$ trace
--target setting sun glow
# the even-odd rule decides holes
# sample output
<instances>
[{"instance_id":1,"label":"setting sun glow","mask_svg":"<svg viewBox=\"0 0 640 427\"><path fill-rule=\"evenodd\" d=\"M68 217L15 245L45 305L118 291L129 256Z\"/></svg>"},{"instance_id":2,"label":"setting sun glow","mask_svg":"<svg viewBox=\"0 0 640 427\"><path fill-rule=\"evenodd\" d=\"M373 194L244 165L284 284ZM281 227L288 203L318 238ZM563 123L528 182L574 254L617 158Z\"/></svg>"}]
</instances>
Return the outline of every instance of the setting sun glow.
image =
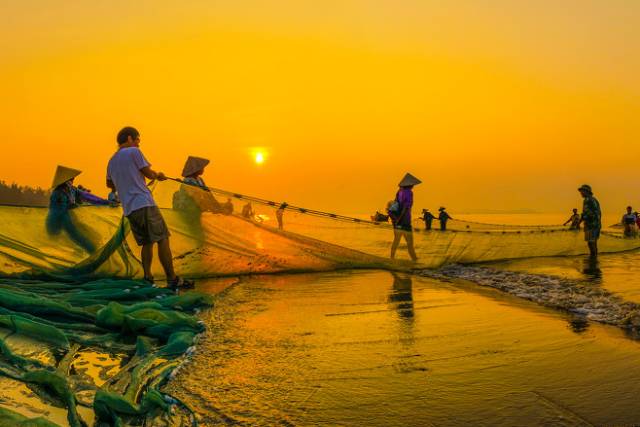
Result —
<instances>
[{"instance_id":1,"label":"setting sun glow","mask_svg":"<svg viewBox=\"0 0 640 427\"><path fill-rule=\"evenodd\" d=\"M216 161L207 174L215 173L219 188L327 209L358 212L379 209L396 193L398 180L408 171L430 185L415 187L420 206L446 206L453 210L531 209L552 212L563 211L581 202L575 189L585 181L598 189L602 205L619 210L638 198L634 187L640 127L633 124L640 113L640 25L640 1L528 1L489 0L454 2L431 0L390 1L332 0L231 1L161 0L151 2L65 2L24 0L0 5L0 126L2 133L1 180L46 188L58 163L84 171L77 181L102 196L108 193L104 185L105 165L117 147L115 135L125 124L135 126L142 134L142 150L154 167L168 174L177 175L192 152ZM305 186L290 186L291 181L304 177ZM123 102L123 93L136 102ZM28 146L28 165L23 161Z\"/></svg>"},{"instance_id":2,"label":"setting sun glow","mask_svg":"<svg viewBox=\"0 0 640 427\"><path fill-rule=\"evenodd\" d=\"M255 159L254 159L256 164L260 164L264 163L265 157L263 153L261 152L256 152L255 155Z\"/></svg>"}]
</instances>

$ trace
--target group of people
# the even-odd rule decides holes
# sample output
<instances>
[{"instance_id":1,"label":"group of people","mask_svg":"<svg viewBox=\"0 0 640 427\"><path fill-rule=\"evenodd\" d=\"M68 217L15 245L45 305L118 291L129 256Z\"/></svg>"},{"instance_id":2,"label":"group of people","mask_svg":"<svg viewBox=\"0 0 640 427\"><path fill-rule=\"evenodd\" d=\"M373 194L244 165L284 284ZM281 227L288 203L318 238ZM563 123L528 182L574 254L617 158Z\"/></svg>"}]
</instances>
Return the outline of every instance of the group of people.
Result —
<instances>
[{"instance_id":1,"label":"group of people","mask_svg":"<svg viewBox=\"0 0 640 427\"><path fill-rule=\"evenodd\" d=\"M388 216L393 225L394 233L394 238L392 244L390 258L394 259L400 242L404 238L407 244L407 248L410 256L413 262L417 262L418 259L415 250L413 236L413 231L411 215L411 211L413 204L413 187L421 183L421 181L410 173L406 173L402 180L398 184L399 188L393 201L389 202L387 208ZM444 207L440 207L438 219L441 225L441 230L446 230L447 221L451 218ZM422 218L425 222L425 229L430 231L433 220L437 218L431 214L427 209L423 209L423 214Z\"/></svg>"},{"instance_id":2,"label":"group of people","mask_svg":"<svg viewBox=\"0 0 640 427\"><path fill-rule=\"evenodd\" d=\"M428 209L423 209L421 219L425 224L425 231L433 230L432 229L433 220L438 220L440 223L440 231L446 231L447 225L448 220L453 219L446 211L446 207L440 207L438 217L434 216ZM384 214L376 210L376 213L371 216L371 220L375 222L381 222L385 223L392 219L393 222L393 215L389 213L390 214ZM387 208L387 213L396 200L388 201Z\"/></svg>"},{"instance_id":3,"label":"group of people","mask_svg":"<svg viewBox=\"0 0 640 427\"><path fill-rule=\"evenodd\" d=\"M438 217L434 216L428 209L422 209L422 220L425 224L425 231L432 230L432 223L435 218L440 222L440 231L446 231L447 225L448 220L453 219L446 211L446 207L440 207Z\"/></svg>"},{"instance_id":4,"label":"group of people","mask_svg":"<svg viewBox=\"0 0 640 427\"><path fill-rule=\"evenodd\" d=\"M54 177L47 228L51 235L66 231L70 238L89 253L95 252L95 245L73 225L68 212L81 203L100 205L121 206L129 222L132 233L141 250L141 257L145 280L154 283L151 267L155 246L170 287L192 287L194 282L179 277L174 270L168 228L145 179L162 181L167 179L164 173L153 170L140 149L140 134L134 127L124 127L117 135L118 149L108 162L106 185L111 190L107 199L100 198L81 186L74 186L74 180L82 171L59 166ZM413 187L422 182L408 172L400 182L395 198L387 207L387 215L377 212L374 221L391 220L394 228L394 237L391 249L391 258L394 258L401 239L406 241L409 254L413 262L418 261L414 246L411 212L413 204ZM200 203L198 209L230 214L234 210L230 199L220 205L210 193L202 177L209 160L196 157L189 157L182 172L186 195L174 195L174 205L182 203L180 197L198 198L209 193L206 202ZM601 228L601 212L599 203L593 195L591 187L585 184L578 189L583 198L583 209L581 215L576 208L566 224L571 223L570 228L578 231L583 223L585 238L592 256L597 256L598 251L597 244ZM441 230L446 230L447 223L452 217L441 207L437 218L427 209L423 209L421 218L425 223L425 230L431 230L433 219L439 220ZM636 234L640 221L638 214L629 207L622 219L626 235ZM279 230L283 228L283 214L288 205L283 202L276 211ZM249 202L242 210L242 217L249 218L256 214ZM199 187L207 191L194 194L187 187Z\"/></svg>"},{"instance_id":5,"label":"group of people","mask_svg":"<svg viewBox=\"0 0 640 427\"><path fill-rule=\"evenodd\" d=\"M586 192L586 196L583 196L586 204L587 215L584 214L585 210L583 207L583 213L579 214L577 208L574 208L570 217L563 225L569 224L569 229L579 231L583 222L585 225L585 232L594 226L589 224L589 218L597 216L600 220L596 224L599 230L601 227L601 214L599 204L592 194L589 186L583 186L582 189ZM619 223L613 226L622 226L624 237L637 237L640 229L640 214L636 211L634 211L632 206L627 206L626 211L623 215ZM591 222L594 223L593 219Z\"/></svg>"},{"instance_id":6,"label":"group of people","mask_svg":"<svg viewBox=\"0 0 640 427\"><path fill-rule=\"evenodd\" d=\"M394 238L391 248L391 258L394 259L399 243L403 237L406 241L409 254L413 262L418 261L414 246L411 221L411 210L413 203L413 187L422 182L408 172L398 185L399 189L394 200L389 205L387 211L394 227ZM597 243L599 238L602 225L602 217L600 204L593 194L592 188L584 183L578 190L583 199L583 208L582 213L578 215L578 210L574 209L573 214L565 224L571 223L571 228L578 230L581 224L584 224L584 238L587 243L591 257L596 257L598 253ZM636 229L636 224L640 225L638 221L638 215L632 212L632 208L628 206L627 211L622 221L625 226L625 236L628 230ZM444 208L440 208L439 218L441 225L441 229L446 231L446 222L451 218L446 212ZM423 219L427 230L431 228L431 223L436 217L429 213L428 209L423 209ZM635 222L631 223L632 216Z\"/></svg>"},{"instance_id":7,"label":"group of people","mask_svg":"<svg viewBox=\"0 0 640 427\"><path fill-rule=\"evenodd\" d=\"M125 127L119 131L116 138L118 149L108 162L106 174L106 185L111 191L107 200L94 195L89 191L79 186L74 186L74 179L82 172L75 169L59 166L54 177L50 199L50 207L46 225L50 234L58 234L65 231L70 238L89 253L96 252L95 244L88 239L71 219L70 211L82 203L101 205L122 206L124 214L128 219L131 231L137 243L141 248L141 258L145 281L153 283L152 268L153 252L156 245L159 259L165 273L169 286L173 288L193 288L193 281L181 278L175 273L170 243L170 232L147 184L145 179L163 181L167 179L164 173L154 170L139 148L141 141L140 134L134 127ZM189 158L183 172L184 181L192 185L206 187L201 177L208 160L195 158Z\"/></svg>"},{"instance_id":8,"label":"group of people","mask_svg":"<svg viewBox=\"0 0 640 427\"><path fill-rule=\"evenodd\" d=\"M81 248L92 255L97 251L96 245L88 236L91 231L71 219L71 211L82 204L101 205L116 207L121 206L137 244L141 247L141 258L145 281L153 283L152 266L154 248L157 247L157 253L169 284L172 288L184 288L193 287L193 281L181 278L175 273L170 242L170 233L162 214L156 203L146 180L161 181L168 179L164 173L153 170L140 149L140 134L134 127L125 127L119 131L116 138L118 149L108 162L106 177L106 184L110 191L107 200L94 195L91 191L79 185L75 187L74 180L82 171L58 165L53 181L46 227L49 234L54 235L64 233ZM190 223L203 212L210 212L231 215L235 207L229 197L225 203L219 203L206 185L202 177L210 160L189 155L182 172L182 184L179 191L173 194L173 208L188 217ZM283 202L277 206L276 217L279 229L283 229L283 216L288 204ZM250 202L242 208L241 216L252 220L255 216L255 212Z\"/></svg>"}]
</instances>

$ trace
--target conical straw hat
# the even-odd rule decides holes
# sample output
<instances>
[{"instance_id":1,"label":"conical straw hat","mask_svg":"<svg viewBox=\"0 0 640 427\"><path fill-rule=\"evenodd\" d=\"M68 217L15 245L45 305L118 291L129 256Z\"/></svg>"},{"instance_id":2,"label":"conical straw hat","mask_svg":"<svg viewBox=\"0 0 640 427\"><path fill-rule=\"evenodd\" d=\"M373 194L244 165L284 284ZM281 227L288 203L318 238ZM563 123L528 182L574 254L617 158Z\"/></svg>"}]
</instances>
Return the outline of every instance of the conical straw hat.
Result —
<instances>
[{"instance_id":1,"label":"conical straw hat","mask_svg":"<svg viewBox=\"0 0 640 427\"><path fill-rule=\"evenodd\" d=\"M184 166L182 174L183 177L187 177L192 175L197 172L205 168L210 162L208 159L193 156L189 156Z\"/></svg>"},{"instance_id":2,"label":"conical straw hat","mask_svg":"<svg viewBox=\"0 0 640 427\"><path fill-rule=\"evenodd\" d=\"M405 173L407 174L403 178L398 185L401 187L412 186L420 184L423 181L421 181L409 173Z\"/></svg>"},{"instance_id":3,"label":"conical straw hat","mask_svg":"<svg viewBox=\"0 0 640 427\"><path fill-rule=\"evenodd\" d=\"M51 188L55 188L60 185L74 178L82 173L80 170L70 168L63 166L58 165L56 171Z\"/></svg>"}]
</instances>

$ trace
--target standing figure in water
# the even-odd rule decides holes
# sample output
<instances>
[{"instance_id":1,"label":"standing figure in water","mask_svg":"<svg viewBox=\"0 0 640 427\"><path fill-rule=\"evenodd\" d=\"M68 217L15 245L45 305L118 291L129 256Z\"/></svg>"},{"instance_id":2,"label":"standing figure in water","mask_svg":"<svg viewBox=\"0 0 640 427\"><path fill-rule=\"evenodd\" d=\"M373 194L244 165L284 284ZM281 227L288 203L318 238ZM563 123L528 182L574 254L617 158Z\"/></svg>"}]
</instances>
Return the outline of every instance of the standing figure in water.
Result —
<instances>
[{"instance_id":1,"label":"standing figure in water","mask_svg":"<svg viewBox=\"0 0 640 427\"><path fill-rule=\"evenodd\" d=\"M390 257L394 260L396 251L402 237L405 239L410 257L415 263L417 260L417 256L415 252L413 237L413 233L411 217L411 210L413 203L413 194L412 190L414 186L420 184L420 180L408 173L399 183L399 188L394 201L389 208L389 214L394 227L394 239L392 244Z\"/></svg>"},{"instance_id":2,"label":"standing figure in water","mask_svg":"<svg viewBox=\"0 0 640 427\"><path fill-rule=\"evenodd\" d=\"M583 198L583 209L581 217L581 220L584 224L585 241L587 242L591 256L596 257L598 253L597 242L600 236L601 224L601 210L598 200L593 195L591 187L585 184L581 186L578 190Z\"/></svg>"},{"instance_id":3,"label":"standing figure in water","mask_svg":"<svg viewBox=\"0 0 640 427\"><path fill-rule=\"evenodd\" d=\"M624 227L624 237L636 237L638 232L636 224L637 214L633 212L633 208L628 205L626 214L623 215L621 222Z\"/></svg>"},{"instance_id":4,"label":"standing figure in water","mask_svg":"<svg viewBox=\"0 0 640 427\"><path fill-rule=\"evenodd\" d=\"M430 209L424 209L422 210L423 216L422 214L422 219L425 223L425 230L431 230L432 228L432 223L435 218L437 218L428 210Z\"/></svg>"},{"instance_id":5,"label":"standing figure in water","mask_svg":"<svg viewBox=\"0 0 640 427\"><path fill-rule=\"evenodd\" d=\"M578 209L574 208L572 214L568 220L563 224L565 226L570 223L570 225L569 229L572 230L580 230L581 217L578 213Z\"/></svg>"},{"instance_id":6,"label":"standing figure in water","mask_svg":"<svg viewBox=\"0 0 640 427\"><path fill-rule=\"evenodd\" d=\"M193 282L178 277L175 272L169 239L170 233L162 215L144 179L163 181L167 178L162 172L157 172L151 169L150 165L139 148L140 142L140 134L134 127L125 127L119 131L117 136L118 150L109 161L107 171L107 186L115 188L120 197L124 213L128 220L137 244L142 247L141 252L141 257L145 280L153 283L154 279L151 270L154 247L157 243L159 258L167 278L168 283L171 288L186 287L193 287Z\"/></svg>"},{"instance_id":7,"label":"standing figure in water","mask_svg":"<svg viewBox=\"0 0 640 427\"><path fill-rule=\"evenodd\" d=\"M440 207L439 210L439 214L438 218L440 222L440 230L442 231L446 231L447 222L449 219L453 219L446 211L446 207Z\"/></svg>"},{"instance_id":8,"label":"standing figure in water","mask_svg":"<svg viewBox=\"0 0 640 427\"><path fill-rule=\"evenodd\" d=\"M83 230L73 220L70 214L70 210L77 208L82 202L97 205L110 205L109 201L96 196L85 190L81 190L73 185L74 180L81 172L81 171L58 165L54 178L52 186L53 190L50 197L49 211L46 221L47 232L52 235L57 235L65 231L69 238L90 254L96 252L96 247L88 238Z\"/></svg>"},{"instance_id":9,"label":"standing figure in water","mask_svg":"<svg viewBox=\"0 0 640 427\"><path fill-rule=\"evenodd\" d=\"M283 202L276 211L276 217L278 224L278 228L283 231L283 215L285 210L288 205L286 202Z\"/></svg>"}]
</instances>

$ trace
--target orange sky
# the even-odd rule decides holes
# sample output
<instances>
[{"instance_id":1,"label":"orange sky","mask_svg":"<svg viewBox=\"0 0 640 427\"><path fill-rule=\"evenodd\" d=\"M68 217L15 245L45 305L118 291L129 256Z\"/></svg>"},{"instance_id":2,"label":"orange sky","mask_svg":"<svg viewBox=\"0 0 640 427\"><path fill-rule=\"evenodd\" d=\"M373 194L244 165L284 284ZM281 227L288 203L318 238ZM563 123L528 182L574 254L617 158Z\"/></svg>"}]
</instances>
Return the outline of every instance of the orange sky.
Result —
<instances>
[{"instance_id":1,"label":"orange sky","mask_svg":"<svg viewBox=\"0 0 640 427\"><path fill-rule=\"evenodd\" d=\"M188 154L208 157L213 161L205 176L212 186L344 213L373 211L393 196L398 179L408 170L425 182L416 189L417 207L447 205L451 211L528 208L543 211L563 211L578 204L577 184L591 182L606 210L619 212L628 202L640 204L636 191L640 101L640 2L620 0L509 1L483 0L274 1L241 0L201 1L83 1L23 0L19 2L0 1L0 123L3 135L0 179L48 187L57 163L85 170L79 182L103 193L104 170L110 154L116 149L115 135L122 125L135 125L142 133L142 149L156 168L177 176ZM264 146L269 154L263 166L252 163L250 149Z\"/></svg>"}]
</instances>

